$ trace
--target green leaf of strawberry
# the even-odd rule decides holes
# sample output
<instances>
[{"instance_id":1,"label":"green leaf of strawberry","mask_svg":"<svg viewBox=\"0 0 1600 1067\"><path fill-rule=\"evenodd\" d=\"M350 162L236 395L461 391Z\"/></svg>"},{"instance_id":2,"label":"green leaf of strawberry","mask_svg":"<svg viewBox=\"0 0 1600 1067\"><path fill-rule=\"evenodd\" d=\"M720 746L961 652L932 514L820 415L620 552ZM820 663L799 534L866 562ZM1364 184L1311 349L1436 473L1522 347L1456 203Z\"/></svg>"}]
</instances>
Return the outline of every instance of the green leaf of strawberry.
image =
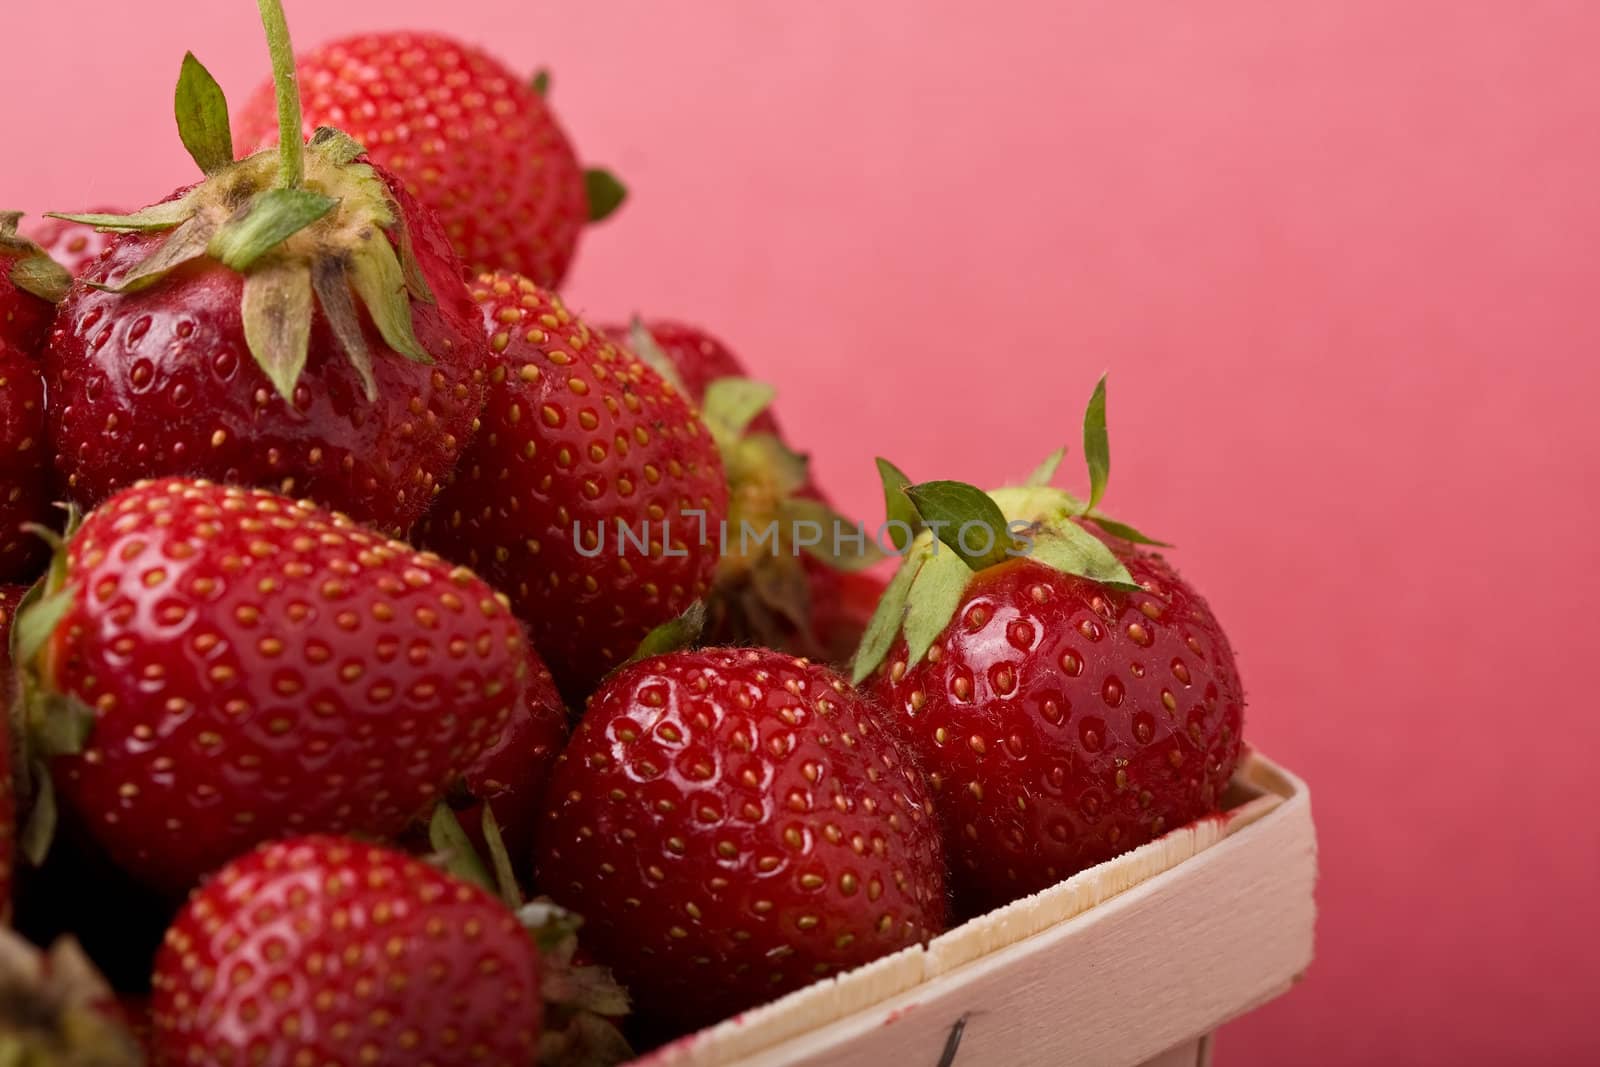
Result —
<instances>
[{"instance_id":1,"label":"green leaf of strawberry","mask_svg":"<svg viewBox=\"0 0 1600 1067\"><path fill-rule=\"evenodd\" d=\"M928 527L971 568L976 570L997 564L1009 557L1014 546L1007 525L1007 518L989 495L968 484L951 481L935 481L907 487L904 492Z\"/></svg>"},{"instance_id":2,"label":"green leaf of strawberry","mask_svg":"<svg viewBox=\"0 0 1600 1067\"><path fill-rule=\"evenodd\" d=\"M1023 483L1026 487L1039 488L1046 487L1053 481L1058 469L1066 454L1066 448L1064 446L1054 451L1041 462Z\"/></svg>"},{"instance_id":3,"label":"green leaf of strawberry","mask_svg":"<svg viewBox=\"0 0 1600 1067\"><path fill-rule=\"evenodd\" d=\"M971 568L957 555L935 551L921 564L911 585L904 623L904 635L910 648L910 661L914 664L920 662L935 639L948 623L973 575Z\"/></svg>"},{"instance_id":4,"label":"green leaf of strawberry","mask_svg":"<svg viewBox=\"0 0 1600 1067\"><path fill-rule=\"evenodd\" d=\"M477 886L492 894L496 892L495 881L483 864L471 842L453 811L446 804L440 804L435 809L429 823L429 841L434 861L442 868L461 880Z\"/></svg>"},{"instance_id":5,"label":"green leaf of strawberry","mask_svg":"<svg viewBox=\"0 0 1600 1067\"><path fill-rule=\"evenodd\" d=\"M420 364L431 364L432 358L421 346L414 332L409 303L406 297L405 274L388 238L378 231L371 231L358 241L352 256L351 279L355 290L365 304L386 344L404 357Z\"/></svg>"},{"instance_id":6,"label":"green leaf of strawberry","mask_svg":"<svg viewBox=\"0 0 1600 1067\"><path fill-rule=\"evenodd\" d=\"M624 203L629 191L612 173L603 168L589 168L584 171L584 181L588 202L590 222L599 222L609 217Z\"/></svg>"},{"instance_id":7,"label":"green leaf of strawberry","mask_svg":"<svg viewBox=\"0 0 1600 1067\"><path fill-rule=\"evenodd\" d=\"M0 212L0 258L11 261L7 277L17 288L50 303L58 303L65 295L72 280L69 272L31 241L19 236L17 230L18 223L22 216L20 211Z\"/></svg>"},{"instance_id":8,"label":"green leaf of strawberry","mask_svg":"<svg viewBox=\"0 0 1600 1067\"><path fill-rule=\"evenodd\" d=\"M124 294L138 292L156 283L173 270L206 254L211 240L216 231L217 223L213 218L196 214L182 221L155 251L123 275L115 285L91 281L86 284L97 289Z\"/></svg>"},{"instance_id":9,"label":"green leaf of strawberry","mask_svg":"<svg viewBox=\"0 0 1600 1067\"><path fill-rule=\"evenodd\" d=\"M1094 509L1104 494L1110 467L1109 443L1106 427L1106 377L1102 375L1093 392L1086 410L1083 429L1083 440L1085 455L1090 477L1091 488L1087 508Z\"/></svg>"},{"instance_id":10,"label":"green leaf of strawberry","mask_svg":"<svg viewBox=\"0 0 1600 1067\"><path fill-rule=\"evenodd\" d=\"M1159 540L1144 534L1132 526L1112 519L1096 510L1089 517L1107 533L1132 543L1160 547L1172 547L1171 543Z\"/></svg>"},{"instance_id":11,"label":"green leaf of strawberry","mask_svg":"<svg viewBox=\"0 0 1600 1067\"><path fill-rule=\"evenodd\" d=\"M252 200L241 213L219 227L209 243L207 253L233 270L245 273L264 255L298 232L327 215L339 203L336 199L302 188L265 190Z\"/></svg>"},{"instance_id":12,"label":"green leaf of strawberry","mask_svg":"<svg viewBox=\"0 0 1600 1067\"><path fill-rule=\"evenodd\" d=\"M513 910L521 908L523 900L506 846L491 806L485 803L482 814L481 829L490 858L496 886L503 902Z\"/></svg>"},{"instance_id":13,"label":"green leaf of strawberry","mask_svg":"<svg viewBox=\"0 0 1600 1067\"><path fill-rule=\"evenodd\" d=\"M156 232L171 229L192 216L195 208L189 195L180 198L151 205L138 211L126 214L48 212L47 217L83 224L108 232Z\"/></svg>"},{"instance_id":14,"label":"green leaf of strawberry","mask_svg":"<svg viewBox=\"0 0 1600 1067\"><path fill-rule=\"evenodd\" d=\"M180 139L199 168L209 176L234 163L231 128L226 98L219 84L191 51L184 56L175 93L175 112Z\"/></svg>"},{"instance_id":15,"label":"green leaf of strawberry","mask_svg":"<svg viewBox=\"0 0 1600 1067\"><path fill-rule=\"evenodd\" d=\"M886 458L878 457L876 462L883 488L889 535L895 548L902 552L923 527L922 518L905 492L911 483L907 475Z\"/></svg>"},{"instance_id":16,"label":"green leaf of strawberry","mask_svg":"<svg viewBox=\"0 0 1600 1067\"><path fill-rule=\"evenodd\" d=\"M1064 574L1079 576L1113 587L1129 589L1137 588L1127 569L1102 541L1075 523L1066 520L1041 529L1026 556Z\"/></svg>"},{"instance_id":17,"label":"green leaf of strawberry","mask_svg":"<svg viewBox=\"0 0 1600 1067\"><path fill-rule=\"evenodd\" d=\"M281 397L292 403L294 391L307 362L311 328L312 296L311 269L306 263L285 260L263 265L246 276L241 304L245 338L250 351Z\"/></svg>"},{"instance_id":18,"label":"green leaf of strawberry","mask_svg":"<svg viewBox=\"0 0 1600 1067\"><path fill-rule=\"evenodd\" d=\"M704 602L697 600L678 616L661 624L650 631L625 663L631 663L669 652L692 647L700 638L705 628L707 613Z\"/></svg>"},{"instance_id":19,"label":"green leaf of strawberry","mask_svg":"<svg viewBox=\"0 0 1600 1067\"><path fill-rule=\"evenodd\" d=\"M912 585L920 569L920 560L914 566L910 560L896 571L884 593L865 631L852 665L852 683L858 685L879 666L900 632L905 619Z\"/></svg>"},{"instance_id":20,"label":"green leaf of strawberry","mask_svg":"<svg viewBox=\"0 0 1600 1067\"><path fill-rule=\"evenodd\" d=\"M356 306L351 294L347 270L343 260L329 258L319 261L313 266L311 280L318 303L349 363L358 374L366 399L370 403L377 399L377 386L371 356Z\"/></svg>"},{"instance_id":21,"label":"green leaf of strawberry","mask_svg":"<svg viewBox=\"0 0 1600 1067\"><path fill-rule=\"evenodd\" d=\"M768 384L743 378L721 378L710 383L705 390L702 415L720 443L736 441L743 436L753 420L770 407L776 395L776 390Z\"/></svg>"}]
</instances>

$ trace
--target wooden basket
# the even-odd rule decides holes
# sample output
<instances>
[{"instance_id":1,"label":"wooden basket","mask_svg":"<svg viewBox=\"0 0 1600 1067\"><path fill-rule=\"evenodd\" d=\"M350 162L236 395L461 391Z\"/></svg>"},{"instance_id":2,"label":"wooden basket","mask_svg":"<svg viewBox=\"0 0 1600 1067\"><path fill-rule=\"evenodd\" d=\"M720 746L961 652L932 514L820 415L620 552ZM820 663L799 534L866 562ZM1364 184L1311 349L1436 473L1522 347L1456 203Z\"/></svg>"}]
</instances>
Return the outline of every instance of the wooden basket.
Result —
<instances>
[{"instance_id":1,"label":"wooden basket","mask_svg":"<svg viewBox=\"0 0 1600 1067\"><path fill-rule=\"evenodd\" d=\"M1206 1067L1213 1029L1283 993L1312 961L1317 846L1306 784L1259 754L1251 754L1236 773L1222 815L1173 831L1159 840L960 926L932 941L812 986L661 1048L636 1062L639 1067L947 1067L952 1064L1099 1067Z\"/></svg>"}]
</instances>

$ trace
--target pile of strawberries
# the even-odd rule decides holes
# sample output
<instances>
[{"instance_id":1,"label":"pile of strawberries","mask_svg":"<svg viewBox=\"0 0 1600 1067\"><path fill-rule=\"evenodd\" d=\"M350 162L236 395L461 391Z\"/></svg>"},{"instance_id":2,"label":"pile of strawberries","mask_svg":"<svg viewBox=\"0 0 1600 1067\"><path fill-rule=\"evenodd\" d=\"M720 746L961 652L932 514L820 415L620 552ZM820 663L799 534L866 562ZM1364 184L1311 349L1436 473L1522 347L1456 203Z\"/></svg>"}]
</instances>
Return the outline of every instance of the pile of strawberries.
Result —
<instances>
[{"instance_id":1,"label":"pile of strawberries","mask_svg":"<svg viewBox=\"0 0 1600 1067\"><path fill-rule=\"evenodd\" d=\"M952 481L915 482L881 459L888 522L862 526L835 513L771 413L772 394L709 334L667 321L591 327L555 295L584 227L623 201L615 178L580 166L547 101L548 78L525 80L482 52L437 35L369 34L294 58L278 0L259 0L275 76L237 117L199 60L184 57L174 101L180 135L202 176L136 210L54 216L31 231L0 214L0 584L0 686L11 709L0 771L0 902L22 936L0 931L0 1047L8 1063L106 1065L605 1064L904 948L1216 811L1240 754L1243 694L1228 642L1205 603L1139 532L1100 510L1109 464L1103 380L1083 421L1088 498L1052 487L1060 451L1022 485L990 492Z\"/></svg>"}]
</instances>

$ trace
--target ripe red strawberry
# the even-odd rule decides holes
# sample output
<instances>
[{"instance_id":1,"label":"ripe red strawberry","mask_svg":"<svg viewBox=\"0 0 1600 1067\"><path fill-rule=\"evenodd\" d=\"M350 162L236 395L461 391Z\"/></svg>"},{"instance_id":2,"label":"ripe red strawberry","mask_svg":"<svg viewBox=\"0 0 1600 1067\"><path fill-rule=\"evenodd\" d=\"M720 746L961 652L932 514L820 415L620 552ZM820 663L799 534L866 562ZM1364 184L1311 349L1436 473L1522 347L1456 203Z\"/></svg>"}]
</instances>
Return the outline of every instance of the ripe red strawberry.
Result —
<instances>
[{"instance_id":1,"label":"ripe red strawberry","mask_svg":"<svg viewBox=\"0 0 1600 1067\"><path fill-rule=\"evenodd\" d=\"M608 328L703 409L723 456L730 496L728 549L720 556L709 600L708 639L721 644L758 644L840 665L849 661L875 605L881 582L857 572L883 558L869 533L852 543L858 524L837 514L811 479L807 457L791 448L782 437L770 407L774 391L747 378L743 364L726 345L703 330L675 321L636 322L629 328ZM769 541L759 533L771 525L775 535Z\"/></svg>"},{"instance_id":2,"label":"ripe red strawberry","mask_svg":"<svg viewBox=\"0 0 1600 1067\"><path fill-rule=\"evenodd\" d=\"M483 338L460 278L462 269L437 222L390 173L363 161L363 149L339 131L320 130L307 147L294 137L283 149L234 161L222 92L192 56L186 60L176 93L181 135L207 178L132 216L68 216L117 231L87 277L75 284L60 310L47 354L51 438L73 499L89 507L138 478L183 474L301 494L394 534L408 530L456 462L482 399ZM266 18L276 63L290 62L288 39L274 0ZM283 119L292 130L301 124L292 80L284 80Z\"/></svg>"},{"instance_id":3,"label":"ripe red strawberry","mask_svg":"<svg viewBox=\"0 0 1600 1067\"><path fill-rule=\"evenodd\" d=\"M44 385L36 362L20 348L0 336L0 457L5 457L0 467L0 582L33 579L49 552L44 541L23 527L27 524L52 522L50 457L44 436L45 402Z\"/></svg>"},{"instance_id":4,"label":"ripe red strawberry","mask_svg":"<svg viewBox=\"0 0 1600 1067\"><path fill-rule=\"evenodd\" d=\"M51 521L51 478L48 449L44 432L44 388L37 358L52 317L71 280L63 269L33 243L17 235L16 226L21 213L0 211L0 458L0 582L32 580L48 553L43 541L22 529L25 524Z\"/></svg>"},{"instance_id":5,"label":"ripe red strawberry","mask_svg":"<svg viewBox=\"0 0 1600 1067\"><path fill-rule=\"evenodd\" d=\"M621 669L595 695L550 783L551 812L539 829L537 876L557 901L583 902L594 947L658 1022L680 1029L697 1027L930 937L944 928L946 868L926 784L878 721L883 713L828 669L769 650L715 649L662 655Z\"/></svg>"},{"instance_id":6,"label":"ripe red strawberry","mask_svg":"<svg viewBox=\"0 0 1600 1067\"><path fill-rule=\"evenodd\" d=\"M156 961L151 1005L158 1062L171 1065L256 1064L285 1067L301 1064L434 1064L438 1067L525 1067L536 1059L542 1012L538 951L511 911L486 891L397 851L331 836L307 836L268 844L230 863L194 894L171 927Z\"/></svg>"},{"instance_id":7,"label":"ripe red strawberry","mask_svg":"<svg viewBox=\"0 0 1600 1067\"><path fill-rule=\"evenodd\" d=\"M30 227L29 237L57 262L66 268L73 277L82 276L90 265L111 244L111 235L92 226L59 218L46 218ZM122 208L104 207L92 208L94 215L123 215Z\"/></svg>"},{"instance_id":8,"label":"ripe red strawberry","mask_svg":"<svg viewBox=\"0 0 1600 1067\"><path fill-rule=\"evenodd\" d=\"M0 212L0 349L9 346L24 355L31 356L39 349L54 312L54 305L65 293L71 278L66 271L35 244L16 233L21 212Z\"/></svg>"},{"instance_id":9,"label":"ripe red strawberry","mask_svg":"<svg viewBox=\"0 0 1600 1067\"><path fill-rule=\"evenodd\" d=\"M660 376L572 315L557 297L514 274L481 275L474 287L496 360L480 434L420 530L420 541L445 556L468 563L510 596L564 695L575 705L656 626L679 614L704 591L715 563L719 525L727 513L727 487L713 437L685 399ZM649 553L640 547L648 531Z\"/></svg>"},{"instance_id":10,"label":"ripe red strawberry","mask_svg":"<svg viewBox=\"0 0 1600 1067\"><path fill-rule=\"evenodd\" d=\"M370 148L373 160L395 172L440 218L455 248L475 272L501 269L518 272L545 287L557 287L571 264L582 226L615 210L625 193L605 171L584 171L540 90L483 51L441 35L417 32L368 33L332 42L302 55L297 66L306 101L305 132L320 124L339 127ZM239 121L240 139L258 145L278 137L272 85L264 85L244 108Z\"/></svg>"},{"instance_id":11,"label":"ripe red strawberry","mask_svg":"<svg viewBox=\"0 0 1600 1067\"><path fill-rule=\"evenodd\" d=\"M958 911L971 915L1043 888L1215 810L1240 754L1243 694L1230 645L1207 604L1160 556L1134 543L1142 534L1097 512L1110 457L1105 443L1103 382L1095 395L1084 436L1094 490L1086 504L1047 486L1053 461L1027 487L988 494L958 483L936 482L902 489L924 519L945 523L942 546L925 534L910 552L874 619L856 664L857 680L870 676L869 690L896 713L934 787L950 853ZM890 481L891 516L902 485ZM1007 522L1027 539L1013 543Z\"/></svg>"},{"instance_id":12,"label":"ripe red strawberry","mask_svg":"<svg viewBox=\"0 0 1600 1067\"><path fill-rule=\"evenodd\" d=\"M67 544L46 596L20 619L19 653L27 670L30 737L51 766L56 790L120 865L148 884L178 891L258 841L292 832L332 831L384 836L397 834L444 795L520 705L532 662L524 635L502 599L471 573L360 528L342 517L268 493L172 478L135 486L90 515Z\"/></svg>"}]
</instances>

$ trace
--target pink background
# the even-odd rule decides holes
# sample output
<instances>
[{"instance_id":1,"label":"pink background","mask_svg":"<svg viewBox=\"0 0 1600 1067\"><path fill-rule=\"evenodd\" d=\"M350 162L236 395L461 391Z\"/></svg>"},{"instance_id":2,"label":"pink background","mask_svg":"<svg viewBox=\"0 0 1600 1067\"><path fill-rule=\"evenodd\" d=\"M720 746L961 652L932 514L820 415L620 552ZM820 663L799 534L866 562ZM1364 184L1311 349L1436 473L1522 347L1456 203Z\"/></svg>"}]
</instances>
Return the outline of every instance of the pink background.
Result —
<instances>
[{"instance_id":1,"label":"pink background","mask_svg":"<svg viewBox=\"0 0 1600 1067\"><path fill-rule=\"evenodd\" d=\"M1192 5L1143 2L873 3L289 0L300 43L365 27L448 27L523 66L555 69L554 103L585 154L626 174L636 199L585 245L569 296L599 317L642 311L703 320L781 387L782 414L841 501L877 515L871 455L892 456L915 476L1002 480L1069 440L1095 375L1111 367L1115 513L1180 543L1176 558L1230 625L1250 690L1249 736L1312 781L1324 849L1319 961L1302 987L1221 1035L1220 1063L1595 1062L1600 838L1593 811L1600 715L1595 705L1596 481L1600 471L1600 63L1600 11L1588 3L1220 0ZM31 210L149 201L192 176L171 127L169 92L183 48L194 47L238 101L266 70L250 3L170 0L128 4L9 0L0 87L0 204Z\"/></svg>"}]
</instances>

